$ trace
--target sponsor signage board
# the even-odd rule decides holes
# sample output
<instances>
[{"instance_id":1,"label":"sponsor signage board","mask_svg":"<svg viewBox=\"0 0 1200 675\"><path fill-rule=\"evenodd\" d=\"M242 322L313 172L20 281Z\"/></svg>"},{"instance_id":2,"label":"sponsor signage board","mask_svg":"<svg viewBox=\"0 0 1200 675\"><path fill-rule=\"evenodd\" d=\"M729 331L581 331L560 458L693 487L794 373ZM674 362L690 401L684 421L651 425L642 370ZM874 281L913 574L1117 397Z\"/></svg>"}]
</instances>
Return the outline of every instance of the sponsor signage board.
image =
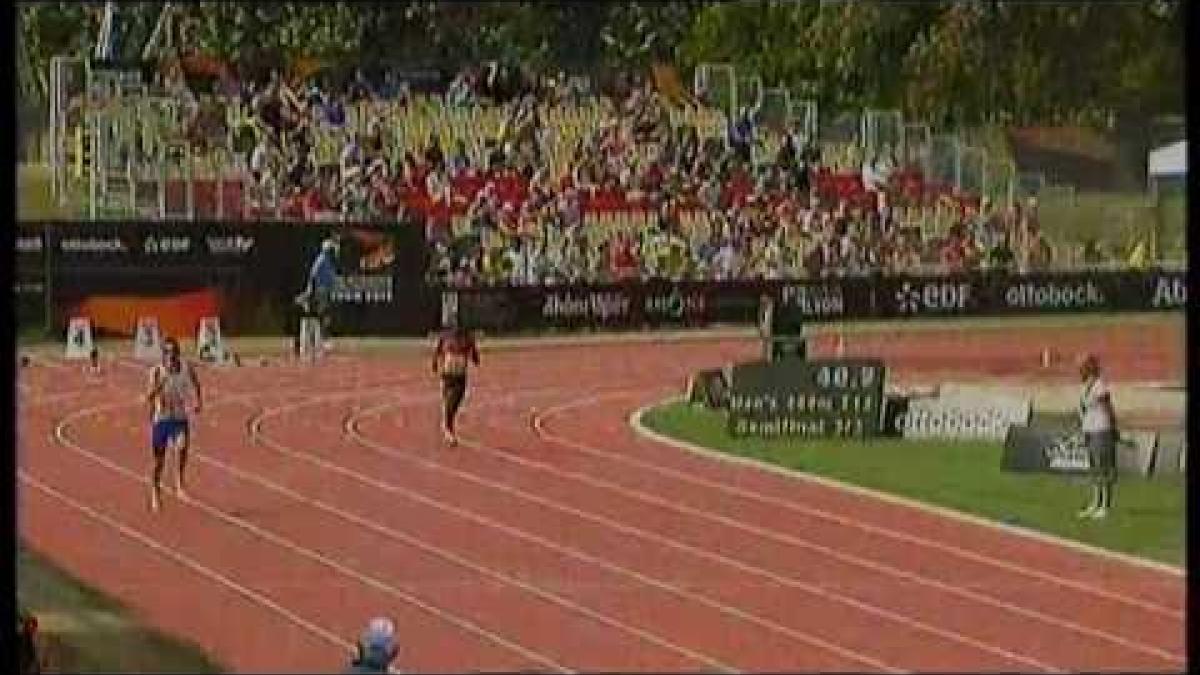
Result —
<instances>
[{"instance_id":1,"label":"sponsor signage board","mask_svg":"<svg viewBox=\"0 0 1200 675\"><path fill-rule=\"evenodd\" d=\"M964 440L1005 440L1009 426L1027 424L1029 420L1028 403L1023 411L1017 406L999 402L989 403L970 401L957 401L938 398L910 400L907 411L899 418L897 425L903 437L916 439L929 438Z\"/></svg>"},{"instance_id":2,"label":"sponsor signage board","mask_svg":"<svg viewBox=\"0 0 1200 675\"><path fill-rule=\"evenodd\" d=\"M952 387L941 387L937 396L910 398L905 411L898 416L896 426L904 438L936 438L962 440L1005 440L1010 425L1024 426L1029 424L1032 412L1030 399L990 391Z\"/></svg>"},{"instance_id":3,"label":"sponsor signage board","mask_svg":"<svg viewBox=\"0 0 1200 675\"><path fill-rule=\"evenodd\" d=\"M1083 433L1077 430L1046 428L1013 425L1010 429L1006 439L1002 467L1004 471L1080 475L1088 473L1091 469L1090 460ZM1132 472L1145 476L1150 474L1154 469L1158 452L1158 434L1153 432L1127 431L1122 433L1117 445L1117 469L1122 472Z\"/></svg>"},{"instance_id":4,"label":"sponsor signage board","mask_svg":"<svg viewBox=\"0 0 1200 675\"><path fill-rule=\"evenodd\" d=\"M1002 465L1002 470L1014 472L1030 472L1072 475L1086 474L1092 469L1082 433L1077 431L1013 425L1006 436Z\"/></svg>"},{"instance_id":5,"label":"sponsor signage board","mask_svg":"<svg viewBox=\"0 0 1200 675\"><path fill-rule=\"evenodd\" d=\"M423 282L427 259L423 231L400 223L338 223L320 227L282 222L244 223L214 222L105 222L97 223L20 223L18 232L19 276L28 275L18 286L36 301L35 291L48 288L37 313L33 301L19 321L44 321L46 302L50 303L52 323L65 322L69 309L94 296L160 298L202 289L217 290L221 299L221 321L236 333L273 332L288 323L295 295L304 288L309 270L325 238L336 237L340 244L336 263L338 275L332 295L334 328L343 332L368 335L421 335L436 323L437 292Z\"/></svg>"},{"instance_id":6,"label":"sponsor signage board","mask_svg":"<svg viewBox=\"0 0 1200 675\"><path fill-rule=\"evenodd\" d=\"M732 367L728 405L728 429L732 436L790 436L815 438L844 437L866 438L878 435L881 427L884 383L886 370L882 361L875 359L835 359L810 361L789 359L780 361L743 363Z\"/></svg>"}]
</instances>

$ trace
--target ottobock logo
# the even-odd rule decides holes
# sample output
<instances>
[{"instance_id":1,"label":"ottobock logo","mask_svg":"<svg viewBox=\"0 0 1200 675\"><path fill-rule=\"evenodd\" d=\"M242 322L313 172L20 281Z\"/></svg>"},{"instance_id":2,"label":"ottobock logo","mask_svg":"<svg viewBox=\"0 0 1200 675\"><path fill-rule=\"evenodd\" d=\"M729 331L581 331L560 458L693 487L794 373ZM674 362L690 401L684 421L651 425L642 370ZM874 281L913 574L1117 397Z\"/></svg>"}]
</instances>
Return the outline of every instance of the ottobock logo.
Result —
<instances>
[{"instance_id":1,"label":"ottobock logo","mask_svg":"<svg viewBox=\"0 0 1200 675\"><path fill-rule=\"evenodd\" d=\"M682 293L676 288L669 293L661 295L650 295L645 299L644 308L646 315L654 317L662 317L679 320L703 315L706 308L706 299L703 293Z\"/></svg>"},{"instance_id":2,"label":"ottobock logo","mask_svg":"<svg viewBox=\"0 0 1200 675\"><path fill-rule=\"evenodd\" d=\"M1004 295L1006 304L1010 307L1024 309L1083 309L1105 306L1106 298L1094 282L1088 281L1083 283L1068 283L1062 284L1050 282L1041 283L1029 282L1012 285L1007 288Z\"/></svg>"},{"instance_id":3,"label":"ottobock logo","mask_svg":"<svg viewBox=\"0 0 1200 675\"><path fill-rule=\"evenodd\" d=\"M967 283L937 282L928 282L918 286L906 281L896 293L896 298L901 314L919 314L925 312L940 312L957 311L965 309L971 297L971 285Z\"/></svg>"},{"instance_id":4,"label":"ottobock logo","mask_svg":"<svg viewBox=\"0 0 1200 675\"><path fill-rule=\"evenodd\" d=\"M144 253L149 255L168 254L187 253L191 248L191 241L189 237L183 236L163 236L161 237L149 236L143 240L143 249Z\"/></svg>"},{"instance_id":5,"label":"ottobock logo","mask_svg":"<svg viewBox=\"0 0 1200 675\"><path fill-rule=\"evenodd\" d=\"M129 251L119 236L110 237L74 237L62 239L59 244L60 251L67 253L125 253Z\"/></svg>"},{"instance_id":6,"label":"ottobock logo","mask_svg":"<svg viewBox=\"0 0 1200 675\"><path fill-rule=\"evenodd\" d=\"M210 253L216 255L242 255L250 251L255 245L256 241L254 237L238 235L231 236L210 236L206 237L206 244Z\"/></svg>"},{"instance_id":7,"label":"ottobock logo","mask_svg":"<svg viewBox=\"0 0 1200 675\"><path fill-rule=\"evenodd\" d=\"M542 313L545 318L593 318L602 320L625 316L630 312L630 299L622 293L611 293L598 292L582 295L573 295L569 293L550 293L543 304Z\"/></svg>"},{"instance_id":8,"label":"ottobock logo","mask_svg":"<svg viewBox=\"0 0 1200 675\"><path fill-rule=\"evenodd\" d=\"M19 253L40 253L44 250L41 236L22 236L17 238L16 243L16 248Z\"/></svg>"},{"instance_id":9,"label":"ottobock logo","mask_svg":"<svg viewBox=\"0 0 1200 675\"><path fill-rule=\"evenodd\" d=\"M817 286L795 285L785 285L781 290L781 300L783 305L797 309L803 316L814 317L841 316L846 312L846 302L841 288L837 286L821 285Z\"/></svg>"},{"instance_id":10,"label":"ottobock logo","mask_svg":"<svg viewBox=\"0 0 1200 675\"><path fill-rule=\"evenodd\" d=\"M1028 421L1028 407L998 403L991 405L969 405L941 402L933 402L922 405L915 405L897 420L897 425L905 437L918 438L981 439L1004 439L1010 426L1024 424Z\"/></svg>"},{"instance_id":11,"label":"ottobock logo","mask_svg":"<svg viewBox=\"0 0 1200 675\"><path fill-rule=\"evenodd\" d=\"M1186 283L1180 279L1159 276L1155 280L1155 286L1152 301L1152 307L1156 309L1163 309L1178 308L1186 306L1187 300L1187 292Z\"/></svg>"},{"instance_id":12,"label":"ottobock logo","mask_svg":"<svg viewBox=\"0 0 1200 675\"><path fill-rule=\"evenodd\" d=\"M1044 452L1047 459L1049 468L1070 471L1087 471L1090 467L1090 459L1086 448L1080 435L1072 435L1057 440L1045 448Z\"/></svg>"}]
</instances>

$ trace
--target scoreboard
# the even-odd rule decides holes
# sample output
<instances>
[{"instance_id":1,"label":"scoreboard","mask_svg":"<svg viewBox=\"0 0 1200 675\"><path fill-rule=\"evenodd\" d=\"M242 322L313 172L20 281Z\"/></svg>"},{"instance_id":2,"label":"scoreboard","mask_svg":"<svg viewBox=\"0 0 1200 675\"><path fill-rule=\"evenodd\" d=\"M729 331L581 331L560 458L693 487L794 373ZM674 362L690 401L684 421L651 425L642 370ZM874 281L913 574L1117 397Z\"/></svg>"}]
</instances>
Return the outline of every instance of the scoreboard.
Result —
<instances>
[{"instance_id":1,"label":"scoreboard","mask_svg":"<svg viewBox=\"0 0 1200 675\"><path fill-rule=\"evenodd\" d=\"M733 436L833 438L839 437L864 438L878 435L881 431L884 403L884 383L886 371L883 361L876 359L835 359L804 361L797 358L776 361L739 364L733 367L728 398L728 431Z\"/></svg>"}]
</instances>

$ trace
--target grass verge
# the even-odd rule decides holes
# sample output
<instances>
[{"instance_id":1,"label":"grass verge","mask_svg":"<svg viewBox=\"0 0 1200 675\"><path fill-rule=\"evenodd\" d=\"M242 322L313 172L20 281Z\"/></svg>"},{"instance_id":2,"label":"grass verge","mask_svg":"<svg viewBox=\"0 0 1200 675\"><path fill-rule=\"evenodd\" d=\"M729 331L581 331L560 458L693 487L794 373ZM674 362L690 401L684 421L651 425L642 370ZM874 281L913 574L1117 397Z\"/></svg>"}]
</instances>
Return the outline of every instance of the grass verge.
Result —
<instances>
[{"instance_id":1,"label":"grass verge","mask_svg":"<svg viewBox=\"0 0 1200 675\"><path fill-rule=\"evenodd\" d=\"M653 431L717 451L773 464L796 471L816 475L1035 530L1107 549L1179 566L1184 564L1186 496L1183 476L1155 478L1122 477L1115 494L1117 507L1106 521L1080 521L1075 515L1088 499L1087 489L1079 480L1055 476L1001 472L1002 444L982 442L918 442L876 439L868 442L800 441L793 439L738 439L727 434L725 413L678 402L652 408L641 419Z\"/></svg>"},{"instance_id":2,"label":"grass verge","mask_svg":"<svg viewBox=\"0 0 1200 675\"><path fill-rule=\"evenodd\" d=\"M126 607L74 578L22 544L17 550L17 577L18 601L39 619L39 648L48 672L104 673L109 672L165 672L218 673L226 672L197 647L184 643L139 623Z\"/></svg>"}]
</instances>

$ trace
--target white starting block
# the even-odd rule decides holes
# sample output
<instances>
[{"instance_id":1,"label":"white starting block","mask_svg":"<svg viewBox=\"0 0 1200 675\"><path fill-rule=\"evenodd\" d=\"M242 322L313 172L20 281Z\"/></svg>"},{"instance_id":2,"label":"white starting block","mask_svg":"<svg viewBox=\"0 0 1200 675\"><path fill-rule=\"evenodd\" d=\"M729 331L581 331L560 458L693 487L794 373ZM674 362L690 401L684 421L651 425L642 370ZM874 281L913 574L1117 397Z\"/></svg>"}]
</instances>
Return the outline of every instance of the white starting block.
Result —
<instances>
[{"instance_id":1,"label":"white starting block","mask_svg":"<svg viewBox=\"0 0 1200 675\"><path fill-rule=\"evenodd\" d=\"M71 360L79 360L90 359L95 348L91 323L87 317L74 317L70 320L67 332L67 340L65 354L65 358Z\"/></svg>"},{"instance_id":2,"label":"white starting block","mask_svg":"<svg viewBox=\"0 0 1200 675\"><path fill-rule=\"evenodd\" d=\"M223 364L231 362L231 356L223 341L219 317L203 317L199 325L196 342L197 356L199 360L212 363Z\"/></svg>"},{"instance_id":3,"label":"white starting block","mask_svg":"<svg viewBox=\"0 0 1200 675\"><path fill-rule=\"evenodd\" d=\"M157 319L153 317L142 317L138 319L134 337L133 356L135 360L146 362L156 362L162 358L163 338Z\"/></svg>"},{"instance_id":4,"label":"white starting block","mask_svg":"<svg viewBox=\"0 0 1200 675\"><path fill-rule=\"evenodd\" d=\"M300 324L299 357L304 360L314 361L320 358L325 348L320 319L313 317L302 317Z\"/></svg>"}]
</instances>

